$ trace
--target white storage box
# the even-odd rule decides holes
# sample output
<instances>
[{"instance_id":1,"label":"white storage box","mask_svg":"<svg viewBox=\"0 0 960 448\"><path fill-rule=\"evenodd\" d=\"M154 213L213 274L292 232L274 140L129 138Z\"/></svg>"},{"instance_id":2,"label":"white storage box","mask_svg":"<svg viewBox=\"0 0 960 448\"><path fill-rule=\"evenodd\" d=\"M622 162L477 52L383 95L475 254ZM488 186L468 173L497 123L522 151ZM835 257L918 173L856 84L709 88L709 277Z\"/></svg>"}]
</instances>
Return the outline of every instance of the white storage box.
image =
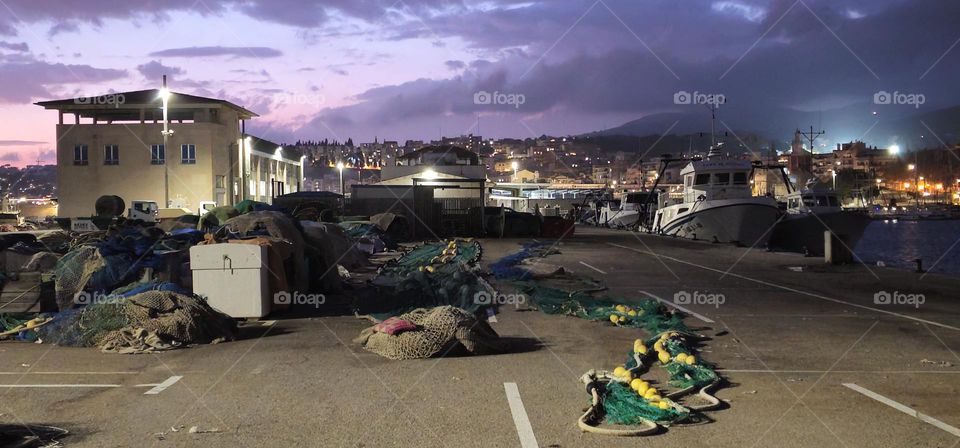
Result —
<instances>
[{"instance_id":1,"label":"white storage box","mask_svg":"<svg viewBox=\"0 0 960 448\"><path fill-rule=\"evenodd\" d=\"M193 278L193 293L206 297L210 305L220 311L234 318L257 318L265 316L270 312L272 300L270 294L268 264L268 251L266 247L249 244L224 244L198 245L190 248L190 261Z\"/></svg>"}]
</instances>

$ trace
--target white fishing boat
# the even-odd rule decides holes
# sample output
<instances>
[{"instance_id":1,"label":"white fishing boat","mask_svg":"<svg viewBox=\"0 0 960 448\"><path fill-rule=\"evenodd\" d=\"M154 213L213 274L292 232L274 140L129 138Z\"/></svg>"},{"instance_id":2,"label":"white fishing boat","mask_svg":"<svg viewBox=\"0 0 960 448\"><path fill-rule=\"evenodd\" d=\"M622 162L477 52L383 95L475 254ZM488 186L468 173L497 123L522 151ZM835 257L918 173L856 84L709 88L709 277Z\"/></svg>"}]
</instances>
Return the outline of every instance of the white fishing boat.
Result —
<instances>
[{"instance_id":1,"label":"white fishing boat","mask_svg":"<svg viewBox=\"0 0 960 448\"><path fill-rule=\"evenodd\" d=\"M771 234L780 212L775 199L771 197L753 197L750 182L753 165L746 160L731 160L723 158L719 146L713 146L706 160L692 161L680 172L683 182L683 198L677 200L671 199L667 193L662 193L651 228L655 232L663 235L756 247L765 245Z\"/></svg>"},{"instance_id":2,"label":"white fishing boat","mask_svg":"<svg viewBox=\"0 0 960 448\"><path fill-rule=\"evenodd\" d=\"M605 201L603 206L600 210L600 214L598 222L599 225L615 228L636 228L640 222L646 215L646 207L648 203L648 197L653 193L645 192L624 192L619 202L615 201Z\"/></svg>"}]
</instances>

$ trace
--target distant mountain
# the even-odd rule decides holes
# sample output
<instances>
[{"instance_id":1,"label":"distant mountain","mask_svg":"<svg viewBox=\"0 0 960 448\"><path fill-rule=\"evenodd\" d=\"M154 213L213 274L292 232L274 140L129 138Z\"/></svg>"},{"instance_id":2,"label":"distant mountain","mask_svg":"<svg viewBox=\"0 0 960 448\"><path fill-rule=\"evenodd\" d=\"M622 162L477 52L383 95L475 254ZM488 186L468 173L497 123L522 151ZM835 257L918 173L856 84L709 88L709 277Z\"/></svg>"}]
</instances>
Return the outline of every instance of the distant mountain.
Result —
<instances>
[{"instance_id":1,"label":"distant mountain","mask_svg":"<svg viewBox=\"0 0 960 448\"><path fill-rule=\"evenodd\" d=\"M960 143L960 105L920 113L910 106L880 106L872 104L857 104L837 109L812 112L785 108L763 111L745 111L728 108L721 109L717 124L717 135L723 137L725 132L728 147L740 145L737 136L755 151L772 146L781 151L787 149L796 129L808 130L812 125L815 130L825 130L825 134L818 140L818 151L830 151L838 144L858 139L879 147L897 144L906 149L929 148ZM695 150L705 150L709 145L710 120L708 111L702 110L692 113L663 113L649 115L612 128L581 135L599 141L616 142L618 148L632 145L633 149L644 148L645 141L651 144L662 134L668 133L657 146L670 154L685 151L691 147Z\"/></svg>"}]
</instances>

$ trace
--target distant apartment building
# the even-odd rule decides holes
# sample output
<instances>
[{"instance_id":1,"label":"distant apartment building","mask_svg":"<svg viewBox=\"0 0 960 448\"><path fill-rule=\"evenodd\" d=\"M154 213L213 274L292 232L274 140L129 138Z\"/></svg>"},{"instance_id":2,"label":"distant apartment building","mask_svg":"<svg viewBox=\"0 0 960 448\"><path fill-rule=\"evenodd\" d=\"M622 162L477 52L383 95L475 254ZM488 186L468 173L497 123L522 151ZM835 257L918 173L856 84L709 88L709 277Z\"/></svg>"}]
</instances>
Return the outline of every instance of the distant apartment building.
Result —
<instances>
[{"instance_id":1,"label":"distant apartment building","mask_svg":"<svg viewBox=\"0 0 960 448\"><path fill-rule=\"evenodd\" d=\"M413 179L438 178L486 179L485 167L481 164L477 154L457 146L428 146L399 157L395 164L387 164L382 167L381 178L381 184L413 184Z\"/></svg>"},{"instance_id":2,"label":"distant apartment building","mask_svg":"<svg viewBox=\"0 0 960 448\"><path fill-rule=\"evenodd\" d=\"M59 112L59 121L56 127L59 215L65 217L89 215L93 213L96 199L102 195L118 195L128 203L134 200L154 200L162 207L181 207L197 210L201 201L216 201L217 205L234 204L246 198L270 203L274 196L299 190L303 176L302 157L299 152L244 133L244 122L257 116L254 112L224 100L170 92L168 104L169 135L164 146L162 102L159 89L108 94L98 97L89 97L37 102L39 106ZM166 176L169 187L169 203L164 204ZM72 123L65 121L66 115L73 115Z\"/></svg>"}]
</instances>

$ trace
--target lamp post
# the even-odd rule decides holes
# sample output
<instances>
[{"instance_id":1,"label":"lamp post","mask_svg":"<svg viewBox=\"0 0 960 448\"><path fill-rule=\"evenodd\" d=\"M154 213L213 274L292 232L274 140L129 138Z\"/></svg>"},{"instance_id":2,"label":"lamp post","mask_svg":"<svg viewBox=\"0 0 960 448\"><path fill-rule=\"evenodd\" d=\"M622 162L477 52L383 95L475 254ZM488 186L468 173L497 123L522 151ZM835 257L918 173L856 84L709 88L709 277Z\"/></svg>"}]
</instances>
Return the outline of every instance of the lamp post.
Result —
<instances>
[{"instance_id":1,"label":"lamp post","mask_svg":"<svg viewBox=\"0 0 960 448\"><path fill-rule=\"evenodd\" d=\"M163 117L162 144L164 172L164 208L170 207L169 186L169 169L166 160L166 152L169 136L173 134L173 131L169 130L168 107L170 92L167 87L166 80L166 75L162 76L162 87L158 93L162 101Z\"/></svg>"},{"instance_id":2,"label":"lamp post","mask_svg":"<svg viewBox=\"0 0 960 448\"><path fill-rule=\"evenodd\" d=\"M514 174L513 179L514 182L517 182L517 178L518 166L519 168L518 162L514 161L511 164Z\"/></svg>"},{"instance_id":3,"label":"lamp post","mask_svg":"<svg viewBox=\"0 0 960 448\"><path fill-rule=\"evenodd\" d=\"M341 195L345 198L344 187L343 173L344 165L342 162L337 162L336 167L338 169L339 173L340 187L340 191Z\"/></svg>"},{"instance_id":4,"label":"lamp post","mask_svg":"<svg viewBox=\"0 0 960 448\"><path fill-rule=\"evenodd\" d=\"M832 175L833 189L835 192L836 188L836 180L837 174L835 170L831 170Z\"/></svg>"}]
</instances>

